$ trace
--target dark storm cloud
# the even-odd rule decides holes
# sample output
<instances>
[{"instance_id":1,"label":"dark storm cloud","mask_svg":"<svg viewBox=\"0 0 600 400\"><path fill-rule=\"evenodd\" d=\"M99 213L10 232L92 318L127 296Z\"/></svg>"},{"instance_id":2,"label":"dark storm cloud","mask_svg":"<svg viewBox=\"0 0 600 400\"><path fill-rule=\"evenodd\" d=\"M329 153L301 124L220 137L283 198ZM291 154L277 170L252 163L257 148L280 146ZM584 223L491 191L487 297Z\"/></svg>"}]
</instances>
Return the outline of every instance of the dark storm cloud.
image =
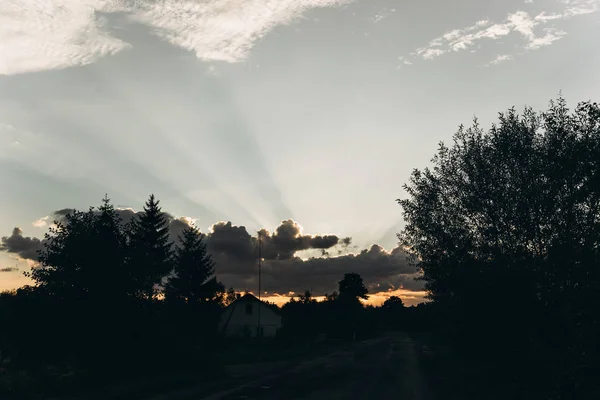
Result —
<instances>
[{"instance_id":1,"label":"dark storm cloud","mask_svg":"<svg viewBox=\"0 0 600 400\"><path fill-rule=\"evenodd\" d=\"M257 249L254 243L253 239L244 226L233 226L231 222L220 222L212 226L212 232L209 233L207 239L207 246L210 253L216 257L225 257L230 258L236 262L247 262L257 258Z\"/></svg>"},{"instance_id":2,"label":"dark storm cloud","mask_svg":"<svg viewBox=\"0 0 600 400\"><path fill-rule=\"evenodd\" d=\"M422 282L414 280L418 275L416 269L408 263L404 250L398 247L389 252L377 245L372 245L370 249L366 249L357 254L348 254L336 257L322 257L303 260L297 257L283 260L279 259L265 260L262 269L262 289L267 292L283 294L292 291L297 293L309 289L316 295L322 295L337 290L337 283L345 273L354 272L360 274L371 293L379 292L402 288L409 290L422 290L423 286ZM232 263L231 259L217 259L217 273L226 286L232 286L241 290L256 290L258 271L257 261L246 263Z\"/></svg>"},{"instance_id":3,"label":"dark storm cloud","mask_svg":"<svg viewBox=\"0 0 600 400\"><path fill-rule=\"evenodd\" d=\"M16 254L20 257L26 259L37 260L37 250L42 249L42 242L40 239L33 237L24 237L22 231L19 227L15 227L10 236L5 236L1 238L0 251L4 251Z\"/></svg>"},{"instance_id":4,"label":"dark storm cloud","mask_svg":"<svg viewBox=\"0 0 600 400\"><path fill-rule=\"evenodd\" d=\"M230 258L242 263L256 261L258 256L258 234L260 234L261 246L261 257L266 260L290 260L300 251L314 249L329 249L339 245L345 248L351 241L350 237L341 239L335 235L306 235L302 234L300 225L292 219L288 219L281 222L272 235L267 229L261 229L255 237L251 235L244 226L235 226L230 222L220 222L214 225L207 236L207 246L213 256Z\"/></svg>"}]
</instances>

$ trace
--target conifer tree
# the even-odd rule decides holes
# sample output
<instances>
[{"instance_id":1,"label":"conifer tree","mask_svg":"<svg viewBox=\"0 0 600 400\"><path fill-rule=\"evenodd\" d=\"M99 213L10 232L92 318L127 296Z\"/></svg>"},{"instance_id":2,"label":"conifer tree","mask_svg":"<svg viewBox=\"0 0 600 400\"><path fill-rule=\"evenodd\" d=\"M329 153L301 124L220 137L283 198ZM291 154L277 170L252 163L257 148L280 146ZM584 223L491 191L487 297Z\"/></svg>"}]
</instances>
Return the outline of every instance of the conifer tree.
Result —
<instances>
[{"instance_id":1,"label":"conifer tree","mask_svg":"<svg viewBox=\"0 0 600 400\"><path fill-rule=\"evenodd\" d=\"M172 269L172 243L169 239L169 223L165 214L159 206L159 202L152 193L145 204L144 211L133 218L128 228L129 244L129 252L128 263L130 276L136 287L137 296L146 299L153 299L157 292L156 287Z\"/></svg>"},{"instance_id":2,"label":"conifer tree","mask_svg":"<svg viewBox=\"0 0 600 400\"><path fill-rule=\"evenodd\" d=\"M191 305L212 301L217 297L218 293L224 291L224 286L213 277L215 264L207 250L206 245L203 240L203 236L196 227L190 226L184 230L180 238L180 244L176 246L174 268L173 272L166 285L165 294L167 300L183 301Z\"/></svg>"}]
</instances>

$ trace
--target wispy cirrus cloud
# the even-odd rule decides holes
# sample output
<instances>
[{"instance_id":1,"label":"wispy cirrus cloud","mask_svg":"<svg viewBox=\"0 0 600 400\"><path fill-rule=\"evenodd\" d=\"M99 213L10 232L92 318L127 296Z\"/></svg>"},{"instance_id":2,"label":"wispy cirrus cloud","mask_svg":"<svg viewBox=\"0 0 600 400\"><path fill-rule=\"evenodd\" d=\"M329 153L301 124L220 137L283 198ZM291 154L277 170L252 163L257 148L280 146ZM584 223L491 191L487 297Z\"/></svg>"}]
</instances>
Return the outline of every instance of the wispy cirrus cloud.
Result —
<instances>
[{"instance_id":1,"label":"wispy cirrus cloud","mask_svg":"<svg viewBox=\"0 0 600 400\"><path fill-rule=\"evenodd\" d=\"M25 0L3 0L0 4L0 75L9 75L90 64L101 58L128 49L131 45L115 37L107 28L105 13L127 13L132 21L147 25L158 36L177 46L194 52L199 59L232 62L243 60L257 41L276 26L290 22L312 8L339 6L353 0L47 0L43 1Z\"/></svg>"},{"instance_id":2,"label":"wispy cirrus cloud","mask_svg":"<svg viewBox=\"0 0 600 400\"><path fill-rule=\"evenodd\" d=\"M496 65L506 61L512 60L514 58L510 55L506 54L501 54L503 55L498 55L495 59L491 61L488 65Z\"/></svg>"},{"instance_id":3,"label":"wispy cirrus cloud","mask_svg":"<svg viewBox=\"0 0 600 400\"><path fill-rule=\"evenodd\" d=\"M562 11L554 13L541 12L534 16L524 11L517 11L508 15L503 22L495 23L485 18L466 28L452 30L430 41L428 45L417 49L407 57L403 57L404 64L409 64L411 59L418 59L431 60L448 53L469 50L473 52L477 50L479 43L487 40L494 41L512 35L519 35L524 39L524 43L521 47L521 51L531 51L548 46L565 36L566 32L552 25L556 22L578 16L596 12L599 8L599 0L558 0L562 5ZM512 59L512 55L504 54L485 65L494 65Z\"/></svg>"}]
</instances>

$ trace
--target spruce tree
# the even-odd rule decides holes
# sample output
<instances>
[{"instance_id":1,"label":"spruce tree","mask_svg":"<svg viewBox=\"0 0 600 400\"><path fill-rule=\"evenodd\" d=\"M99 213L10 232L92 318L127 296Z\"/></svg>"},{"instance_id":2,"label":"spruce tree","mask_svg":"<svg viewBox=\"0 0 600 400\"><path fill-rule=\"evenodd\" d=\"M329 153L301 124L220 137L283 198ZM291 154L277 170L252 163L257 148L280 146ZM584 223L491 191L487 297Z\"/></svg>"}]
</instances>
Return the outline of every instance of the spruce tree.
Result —
<instances>
[{"instance_id":1,"label":"spruce tree","mask_svg":"<svg viewBox=\"0 0 600 400\"><path fill-rule=\"evenodd\" d=\"M106 194L102 200L102 204L98 209L97 215L94 219L94 256L90 258L95 263L95 267L92 271L95 273L91 280L96 287L95 289L105 301L109 300L105 294L110 291L110 299L115 302L118 303L132 293L132 284L128 279L125 268L125 264L127 247L125 232L121 217L117 213ZM107 282L107 277L110 277L110 283Z\"/></svg>"},{"instance_id":2,"label":"spruce tree","mask_svg":"<svg viewBox=\"0 0 600 400\"><path fill-rule=\"evenodd\" d=\"M169 240L169 224L166 216L159 206L159 202L152 193L145 204L144 211L133 218L128 228L129 234L129 272L132 280L136 286L138 296L145 299L152 299L156 294L155 286L161 283L162 279L172 270L172 244Z\"/></svg>"},{"instance_id":3,"label":"spruce tree","mask_svg":"<svg viewBox=\"0 0 600 400\"><path fill-rule=\"evenodd\" d=\"M191 305L196 305L200 303L209 302L216 298L218 293L224 291L224 286L213 277L215 264L207 250L206 245L203 240L203 236L196 227L190 226L184 230L180 238L180 244L176 246L174 268L173 272L166 285L165 294L167 300L172 301L183 301Z\"/></svg>"}]
</instances>

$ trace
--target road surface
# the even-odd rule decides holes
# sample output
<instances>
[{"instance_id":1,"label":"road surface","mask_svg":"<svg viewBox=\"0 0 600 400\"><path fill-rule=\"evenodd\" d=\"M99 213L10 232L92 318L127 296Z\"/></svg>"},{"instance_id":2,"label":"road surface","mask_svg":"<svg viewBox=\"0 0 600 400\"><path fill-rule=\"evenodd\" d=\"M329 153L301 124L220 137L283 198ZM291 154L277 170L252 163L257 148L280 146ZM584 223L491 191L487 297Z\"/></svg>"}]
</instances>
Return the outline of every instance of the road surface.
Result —
<instances>
[{"instance_id":1,"label":"road surface","mask_svg":"<svg viewBox=\"0 0 600 400\"><path fill-rule=\"evenodd\" d=\"M414 342L405 333L390 333L385 336L359 343L351 349L337 352L307 361L294 367L289 367L239 386L197 400L320 400L357 399L432 400L431 396L424 383L420 368L418 351Z\"/></svg>"}]
</instances>

